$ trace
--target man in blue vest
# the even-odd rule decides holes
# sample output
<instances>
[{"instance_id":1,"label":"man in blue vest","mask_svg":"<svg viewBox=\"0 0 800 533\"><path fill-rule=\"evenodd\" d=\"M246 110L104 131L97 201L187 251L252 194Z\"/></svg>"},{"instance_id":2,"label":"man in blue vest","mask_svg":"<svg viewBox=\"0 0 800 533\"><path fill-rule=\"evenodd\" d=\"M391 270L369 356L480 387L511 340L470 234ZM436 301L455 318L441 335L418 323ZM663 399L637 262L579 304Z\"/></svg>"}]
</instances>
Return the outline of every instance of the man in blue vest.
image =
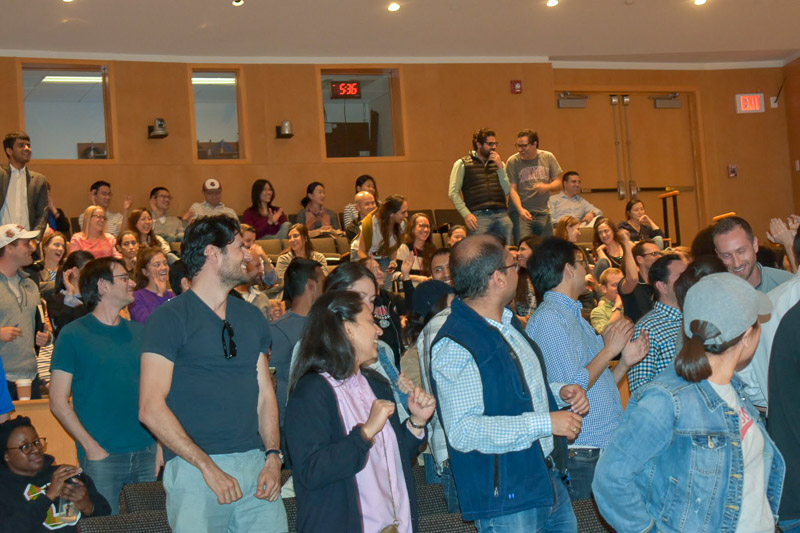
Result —
<instances>
[{"instance_id":1,"label":"man in blue vest","mask_svg":"<svg viewBox=\"0 0 800 533\"><path fill-rule=\"evenodd\" d=\"M472 141L473 151L455 162L451 171L448 194L455 207L463 217L470 234L478 234L491 233L504 240L506 244L512 244L512 223L508 213L506 197L509 193L509 183L502 159L496 151L498 145L494 130L483 128L474 132Z\"/></svg>"},{"instance_id":2,"label":"man in blue vest","mask_svg":"<svg viewBox=\"0 0 800 533\"><path fill-rule=\"evenodd\" d=\"M589 406L584 389L575 385L548 384L546 370L539 347L527 336L512 312L504 307L516 293L518 262L493 235L469 236L452 250L450 264L456 295L449 317L439 332L432 348L432 384L447 440L450 464L458 490L459 503L465 520L475 520L480 531L577 531L577 523L562 476L566 447L565 438L575 440L580 433L583 415L588 414ZM572 409L559 411L560 406Z\"/></svg>"}]
</instances>

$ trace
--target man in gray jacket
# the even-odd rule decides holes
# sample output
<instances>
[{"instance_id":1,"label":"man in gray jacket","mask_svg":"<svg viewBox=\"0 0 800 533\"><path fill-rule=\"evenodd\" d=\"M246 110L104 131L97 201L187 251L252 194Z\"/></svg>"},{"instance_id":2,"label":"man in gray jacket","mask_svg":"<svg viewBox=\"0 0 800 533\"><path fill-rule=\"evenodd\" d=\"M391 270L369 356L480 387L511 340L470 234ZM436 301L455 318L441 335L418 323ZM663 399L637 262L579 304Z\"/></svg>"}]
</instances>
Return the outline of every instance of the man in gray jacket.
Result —
<instances>
[{"instance_id":1,"label":"man in gray jacket","mask_svg":"<svg viewBox=\"0 0 800 533\"><path fill-rule=\"evenodd\" d=\"M3 139L4 150L9 160L9 164L0 167L0 224L19 224L27 230L34 230L41 236L47 224L48 194L45 177L41 174L29 170L27 166L32 154L30 138L26 133L17 131L9 133Z\"/></svg>"}]
</instances>

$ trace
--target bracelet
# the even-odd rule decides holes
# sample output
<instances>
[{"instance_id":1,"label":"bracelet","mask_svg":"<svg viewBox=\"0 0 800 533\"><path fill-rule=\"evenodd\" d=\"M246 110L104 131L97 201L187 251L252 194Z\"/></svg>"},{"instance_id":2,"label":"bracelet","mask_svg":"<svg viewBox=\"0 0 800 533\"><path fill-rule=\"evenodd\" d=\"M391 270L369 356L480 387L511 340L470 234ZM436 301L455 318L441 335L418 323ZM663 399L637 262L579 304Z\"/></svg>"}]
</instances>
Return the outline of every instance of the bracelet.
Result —
<instances>
[{"instance_id":1,"label":"bracelet","mask_svg":"<svg viewBox=\"0 0 800 533\"><path fill-rule=\"evenodd\" d=\"M426 425L426 423L421 424L423 425L418 425L415 423L414 422L410 416L408 419L408 423L414 428L420 430L424 429Z\"/></svg>"}]
</instances>

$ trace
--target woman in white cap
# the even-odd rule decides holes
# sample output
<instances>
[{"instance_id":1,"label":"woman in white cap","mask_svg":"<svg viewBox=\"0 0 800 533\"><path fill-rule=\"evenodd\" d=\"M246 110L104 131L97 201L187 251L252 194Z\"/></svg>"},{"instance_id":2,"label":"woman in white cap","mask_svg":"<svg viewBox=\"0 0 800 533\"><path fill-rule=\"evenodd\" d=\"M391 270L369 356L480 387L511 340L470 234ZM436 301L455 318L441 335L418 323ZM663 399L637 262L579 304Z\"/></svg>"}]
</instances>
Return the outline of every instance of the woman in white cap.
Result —
<instances>
[{"instance_id":1,"label":"woman in white cap","mask_svg":"<svg viewBox=\"0 0 800 533\"><path fill-rule=\"evenodd\" d=\"M786 464L760 421L758 412L744 395L742 383L735 374L751 361L760 336L758 318L771 312L770 300L744 280L729 273L707 275L689 289L684 304L684 323L685 342L672 367L667 368L650 384L638 390L631 399L624 419L598 463L593 484L594 496L603 515L617 531L774 532Z\"/></svg>"}]
</instances>

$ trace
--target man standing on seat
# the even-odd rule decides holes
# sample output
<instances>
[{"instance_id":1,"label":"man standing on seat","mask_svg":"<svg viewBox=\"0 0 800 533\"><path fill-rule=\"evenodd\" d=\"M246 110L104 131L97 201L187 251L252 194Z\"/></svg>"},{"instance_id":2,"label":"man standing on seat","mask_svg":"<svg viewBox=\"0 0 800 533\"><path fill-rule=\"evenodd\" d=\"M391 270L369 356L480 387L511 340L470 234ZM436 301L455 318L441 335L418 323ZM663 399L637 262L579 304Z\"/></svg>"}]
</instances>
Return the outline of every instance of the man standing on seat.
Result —
<instances>
[{"instance_id":1,"label":"man standing on seat","mask_svg":"<svg viewBox=\"0 0 800 533\"><path fill-rule=\"evenodd\" d=\"M192 281L191 289L158 308L145 325L140 388L140 418L165 447L164 487L167 494L167 515L173 532L234 531L286 532L288 528L286 514L280 495L280 476L281 464L278 406L272 381L268 371L267 355L271 340L268 322L255 307L229 294L229 290L248 279L243 267L250 257L244 246L237 221L224 215L200 218L190 225L185 232L182 260Z\"/></svg>"},{"instance_id":2,"label":"man standing on seat","mask_svg":"<svg viewBox=\"0 0 800 533\"><path fill-rule=\"evenodd\" d=\"M495 236L469 236L451 252L451 269L457 297L453 302L450 315L433 342L431 366L433 390L437 398L437 407L446 436L451 468L458 488L458 498L464 519L475 520L479 531L493 531L495 527L510 531L577 531L577 523L562 476L565 443L563 437L573 440L581 433L582 419L589 409L584 390L576 385L549 385L540 349L524 332L518 320L505 306L514 296L518 279L516 260ZM573 412L558 410L570 404Z\"/></svg>"},{"instance_id":3,"label":"man standing on seat","mask_svg":"<svg viewBox=\"0 0 800 533\"><path fill-rule=\"evenodd\" d=\"M512 244L512 223L508 216L506 196L510 190L504 164L496 150L498 145L494 131L483 127L473 134L472 142L473 150L467 155L455 162L451 172L449 186L449 196L453 204L464 219L470 234L479 234L490 233L496 235L508 245Z\"/></svg>"},{"instance_id":4,"label":"man standing on seat","mask_svg":"<svg viewBox=\"0 0 800 533\"><path fill-rule=\"evenodd\" d=\"M3 147L10 164L0 166L0 179L2 183L0 190L0 224L17 224L28 230L36 231L41 236L47 225L48 192L45 177L41 174L31 171L27 167L32 155L30 138L25 132L13 132L6 135L3 140Z\"/></svg>"},{"instance_id":5,"label":"man standing on seat","mask_svg":"<svg viewBox=\"0 0 800 533\"><path fill-rule=\"evenodd\" d=\"M98 491L108 500L113 514L118 514L121 489L125 484L156 481L156 445L153 438L138 420L138 406L142 324L120 318L120 311L134 301L133 293L137 285L126 272L124 261L108 257L89 261L81 271L80 291L89 314L66 325L60 333L53 355L50 388L50 410L77 442L80 467L92 478Z\"/></svg>"},{"instance_id":6,"label":"man standing on seat","mask_svg":"<svg viewBox=\"0 0 800 533\"><path fill-rule=\"evenodd\" d=\"M510 184L511 217L514 223L515 243L532 233L544 237L553 235L553 226L548 205L551 192L559 191L562 186L561 174L562 170L553 154L539 149L539 138L537 132L530 129L520 131L517 135L516 147L518 152L510 157L507 162L508 177Z\"/></svg>"}]
</instances>

